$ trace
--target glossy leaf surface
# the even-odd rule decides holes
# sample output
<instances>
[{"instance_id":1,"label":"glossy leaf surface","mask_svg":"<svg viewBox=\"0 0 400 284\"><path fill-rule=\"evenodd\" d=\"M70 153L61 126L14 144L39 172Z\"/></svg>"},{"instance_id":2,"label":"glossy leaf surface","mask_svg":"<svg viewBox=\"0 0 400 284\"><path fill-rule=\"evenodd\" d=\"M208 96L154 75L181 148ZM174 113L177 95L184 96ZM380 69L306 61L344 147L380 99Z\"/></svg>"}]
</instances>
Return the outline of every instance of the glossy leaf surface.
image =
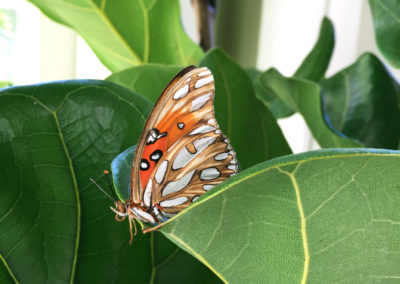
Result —
<instances>
[{"instance_id":1,"label":"glossy leaf surface","mask_svg":"<svg viewBox=\"0 0 400 284\"><path fill-rule=\"evenodd\" d=\"M28 0L53 20L68 26L78 32L88 43L105 66L114 72L145 63L155 63L185 65L196 64L202 55L202 51L186 34L181 26L179 1L175 0L164 1L160 0L147 0L130 1L118 0L114 1L86 0L74 1L52 0Z\"/></svg>"},{"instance_id":2,"label":"glossy leaf surface","mask_svg":"<svg viewBox=\"0 0 400 284\"><path fill-rule=\"evenodd\" d=\"M390 64L397 68L400 68L400 53L399 49L400 43L400 6L398 2L393 0L369 0L370 5L373 17L375 32L375 36L377 44L380 50Z\"/></svg>"},{"instance_id":3,"label":"glossy leaf surface","mask_svg":"<svg viewBox=\"0 0 400 284\"><path fill-rule=\"evenodd\" d=\"M400 275L400 213L398 206L400 199L400 151L370 150L355 149L351 150L326 150L282 157L257 165L235 176L202 197L190 207L165 223L161 231L182 248L194 255L228 283L374 283L378 282L395 283Z\"/></svg>"},{"instance_id":4,"label":"glossy leaf surface","mask_svg":"<svg viewBox=\"0 0 400 284\"><path fill-rule=\"evenodd\" d=\"M147 64L127 69L113 74L106 79L126 87L135 92L145 97L154 103L155 103L168 83L177 73L183 69L183 67L159 65L155 64Z\"/></svg>"},{"instance_id":5,"label":"glossy leaf surface","mask_svg":"<svg viewBox=\"0 0 400 284\"><path fill-rule=\"evenodd\" d=\"M275 112L283 112L281 107L292 110L301 114L305 120L313 135L322 148L328 148L360 147L361 144L351 139L346 138L341 133L336 133L333 129L329 127L325 119L325 115L322 108L320 89L318 85L310 81L293 78L286 78L273 68L261 74L257 79L255 83L261 100ZM278 98L276 104L270 105L272 97Z\"/></svg>"},{"instance_id":6,"label":"glossy leaf surface","mask_svg":"<svg viewBox=\"0 0 400 284\"><path fill-rule=\"evenodd\" d=\"M399 86L394 80L384 66L377 57L372 54L366 53L359 58L357 62L326 80L321 81L321 85L326 111L330 121L335 129L347 136L359 141L366 147L393 149L397 149L400 139L400 115L399 102L398 98L400 93Z\"/></svg>"},{"instance_id":7,"label":"glossy leaf surface","mask_svg":"<svg viewBox=\"0 0 400 284\"><path fill-rule=\"evenodd\" d=\"M282 133L273 116L267 108L256 98L251 80L245 71L235 62L231 59L220 49L213 49L201 60L200 65L208 67L212 72L214 76L215 88L215 114L220 127L224 133L230 140L237 154L238 159L243 169L265 160L291 153L291 151Z\"/></svg>"},{"instance_id":8,"label":"glossy leaf surface","mask_svg":"<svg viewBox=\"0 0 400 284\"><path fill-rule=\"evenodd\" d=\"M7 88L0 92L0 160L2 167L0 174L0 276L1 282L40 283L50 282L105 283L130 281L153 283L187 282L205 281L212 282L219 281L209 270L188 254L179 249L159 233L143 235L139 234L134 240L133 246L129 246L129 227L127 222L117 223L109 207L114 204L88 180L92 176L102 187L108 188L102 172L109 167L111 161L118 153L137 142L145 120L152 106L149 101L113 83L98 81L69 81L33 86ZM179 269L183 264L186 269Z\"/></svg>"}]
</instances>

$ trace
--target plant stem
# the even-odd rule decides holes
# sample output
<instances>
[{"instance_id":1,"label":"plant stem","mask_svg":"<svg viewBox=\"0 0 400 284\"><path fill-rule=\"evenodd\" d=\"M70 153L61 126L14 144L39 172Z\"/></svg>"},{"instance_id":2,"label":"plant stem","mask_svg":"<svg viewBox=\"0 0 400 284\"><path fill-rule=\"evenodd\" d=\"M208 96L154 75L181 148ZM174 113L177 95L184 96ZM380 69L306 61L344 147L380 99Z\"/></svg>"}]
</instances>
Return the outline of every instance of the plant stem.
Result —
<instances>
[{"instance_id":1,"label":"plant stem","mask_svg":"<svg viewBox=\"0 0 400 284\"><path fill-rule=\"evenodd\" d=\"M197 25L200 38L200 47L205 51L206 51L211 48L211 42L210 15L208 5L208 0L192 0L192 3L195 13Z\"/></svg>"}]
</instances>

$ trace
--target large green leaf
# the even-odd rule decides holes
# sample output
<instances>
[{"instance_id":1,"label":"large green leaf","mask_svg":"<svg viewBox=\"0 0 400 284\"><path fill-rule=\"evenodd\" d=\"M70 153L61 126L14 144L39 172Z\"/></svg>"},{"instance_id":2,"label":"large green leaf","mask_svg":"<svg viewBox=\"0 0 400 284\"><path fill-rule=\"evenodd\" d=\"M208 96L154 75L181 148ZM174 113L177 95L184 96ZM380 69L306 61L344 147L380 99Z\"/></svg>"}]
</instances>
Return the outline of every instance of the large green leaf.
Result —
<instances>
[{"instance_id":1,"label":"large green leaf","mask_svg":"<svg viewBox=\"0 0 400 284\"><path fill-rule=\"evenodd\" d=\"M113 74L106 79L107 80L112 81L126 87L135 92L145 97L154 103L156 102L158 98L161 94L163 90L169 82L183 67L172 66L168 66L156 64L147 64L139 66L130 68Z\"/></svg>"},{"instance_id":2,"label":"large green leaf","mask_svg":"<svg viewBox=\"0 0 400 284\"><path fill-rule=\"evenodd\" d=\"M392 65L397 68L400 68L400 52L399 48L400 44L400 6L397 0L369 0L370 5L373 17L375 32L376 41L379 48L382 53L389 62Z\"/></svg>"},{"instance_id":3,"label":"large green leaf","mask_svg":"<svg viewBox=\"0 0 400 284\"><path fill-rule=\"evenodd\" d=\"M330 60L333 52L335 41L334 28L332 22L326 17L324 17L321 26L318 40L311 51L304 60L296 72L295 71L294 77L306 79L317 82L322 79L329 65Z\"/></svg>"},{"instance_id":4,"label":"large green leaf","mask_svg":"<svg viewBox=\"0 0 400 284\"><path fill-rule=\"evenodd\" d=\"M235 62L231 59L220 49L213 49L207 53L205 57L201 60L200 65L208 67L214 76L215 86L215 111L218 122L222 130L230 140L237 154L238 159L242 167L245 168L265 160L275 157L291 153L291 151L282 133L273 116L270 112L255 96L253 86L251 80L245 71Z\"/></svg>"},{"instance_id":5,"label":"large green leaf","mask_svg":"<svg viewBox=\"0 0 400 284\"><path fill-rule=\"evenodd\" d=\"M53 20L66 25L77 31L88 43L106 67L114 72L145 63L160 63L167 64L188 65L197 63L202 54L201 49L184 33L180 20L179 0L164 1L160 0L139 0L135 1L117 0L112 1L94 0L67 1L61 0L28 0Z\"/></svg>"},{"instance_id":6,"label":"large green leaf","mask_svg":"<svg viewBox=\"0 0 400 284\"><path fill-rule=\"evenodd\" d=\"M400 151L370 150L355 149L351 150L325 150L281 157L255 166L230 179L202 197L195 204L168 221L161 229L169 238L203 262L226 282L235 283L397 283L400 276Z\"/></svg>"},{"instance_id":7,"label":"large green leaf","mask_svg":"<svg viewBox=\"0 0 400 284\"><path fill-rule=\"evenodd\" d=\"M72 81L24 87L11 87L0 92L0 185L0 279L4 282L39 283L69 282L73 280L83 283L146 282L156 283L218 281L212 273L191 256L179 249L159 233L137 236L129 247L129 227L127 222L117 223L108 207L113 204L88 180L91 176L102 185L107 185L101 173L108 168L113 157L124 149L136 143L147 115L152 106L147 100L113 83L97 81Z\"/></svg>"},{"instance_id":8,"label":"large green leaf","mask_svg":"<svg viewBox=\"0 0 400 284\"><path fill-rule=\"evenodd\" d=\"M398 95L400 94L398 84L392 78L390 74L375 55L367 53L363 55L352 65L326 80L321 81L321 85L324 101L326 111L330 121L335 129L349 137L357 140L367 147L393 149L397 149L400 139L400 113Z\"/></svg>"},{"instance_id":9,"label":"large green leaf","mask_svg":"<svg viewBox=\"0 0 400 284\"><path fill-rule=\"evenodd\" d=\"M316 83L296 78L287 78L283 76L275 69L271 69L261 74L260 74L255 83L257 89L259 98L275 113L282 113L285 107L301 114L305 120L313 135L322 148L326 148L359 147L361 144L345 137L328 126L325 120L325 115L322 108L320 89ZM277 102L271 105L270 102L273 97L277 98Z\"/></svg>"}]
</instances>

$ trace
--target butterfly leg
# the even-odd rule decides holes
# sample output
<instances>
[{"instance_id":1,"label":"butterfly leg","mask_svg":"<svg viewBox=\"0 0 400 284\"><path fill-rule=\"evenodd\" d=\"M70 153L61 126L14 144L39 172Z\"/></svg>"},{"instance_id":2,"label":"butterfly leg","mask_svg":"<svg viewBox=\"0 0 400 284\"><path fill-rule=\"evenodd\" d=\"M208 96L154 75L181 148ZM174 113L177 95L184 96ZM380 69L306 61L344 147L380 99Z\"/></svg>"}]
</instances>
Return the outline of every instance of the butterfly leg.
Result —
<instances>
[{"instance_id":1,"label":"butterfly leg","mask_svg":"<svg viewBox=\"0 0 400 284\"><path fill-rule=\"evenodd\" d=\"M129 244L132 244L133 240L133 239L136 235L137 233L137 229L135 221L133 217L129 216L129 220L130 232L130 239ZM132 231L132 224L133 223L134 229L135 231L133 235Z\"/></svg>"}]
</instances>

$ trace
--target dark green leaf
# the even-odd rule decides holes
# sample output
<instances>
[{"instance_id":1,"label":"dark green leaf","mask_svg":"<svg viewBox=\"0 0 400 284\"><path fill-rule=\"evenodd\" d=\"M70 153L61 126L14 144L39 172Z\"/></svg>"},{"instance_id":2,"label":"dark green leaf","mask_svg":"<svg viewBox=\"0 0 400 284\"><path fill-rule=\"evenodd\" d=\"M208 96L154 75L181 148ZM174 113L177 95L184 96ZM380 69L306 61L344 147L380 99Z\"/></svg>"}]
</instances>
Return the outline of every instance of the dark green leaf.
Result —
<instances>
[{"instance_id":1,"label":"dark green leaf","mask_svg":"<svg viewBox=\"0 0 400 284\"><path fill-rule=\"evenodd\" d=\"M193 205L165 223L161 230L174 242L200 260L228 283L374 283L378 282L395 283L400 275L400 171L400 151L370 150L355 149L351 150L324 150L283 157L259 164L230 179L202 197Z\"/></svg>"},{"instance_id":2,"label":"dark green leaf","mask_svg":"<svg viewBox=\"0 0 400 284\"><path fill-rule=\"evenodd\" d=\"M275 157L291 153L290 149L280 129L272 115L255 96L251 80L243 69L220 49L214 49L207 53L200 63L201 66L207 66L212 72L214 76L215 86L215 111L217 120L222 130L230 140L237 154L238 159L244 169L259 162Z\"/></svg>"},{"instance_id":3,"label":"dark green leaf","mask_svg":"<svg viewBox=\"0 0 400 284\"><path fill-rule=\"evenodd\" d=\"M185 65L196 64L203 54L201 50L185 33L181 25L179 0L164 1L160 0L116 1L85 0L75 1L51 0L28 0L53 20L70 27L79 33L91 47L104 65L114 72L145 63L155 63Z\"/></svg>"},{"instance_id":4,"label":"dark green leaf","mask_svg":"<svg viewBox=\"0 0 400 284\"><path fill-rule=\"evenodd\" d=\"M270 69L259 76L256 81L256 86L259 91L260 100L264 102L276 114L292 111L298 112L302 115L315 138L322 148L357 147L362 146L357 142L344 137L339 133L334 132L334 130L328 126L325 120L325 115L322 109L320 90L319 86L313 82L295 78L286 78L274 69ZM278 98L272 101L271 98ZM274 102L271 106L271 101Z\"/></svg>"},{"instance_id":5,"label":"dark green leaf","mask_svg":"<svg viewBox=\"0 0 400 284\"><path fill-rule=\"evenodd\" d=\"M255 80L262 71L259 70L255 68L249 68L247 69L246 70L246 71L252 82L256 81Z\"/></svg>"},{"instance_id":6,"label":"dark green leaf","mask_svg":"<svg viewBox=\"0 0 400 284\"><path fill-rule=\"evenodd\" d=\"M329 65L330 60L333 52L335 41L334 28L332 22L326 17L324 17L321 26L318 40L314 47L304 60L294 75L294 77L306 79L317 82L322 79Z\"/></svg>"},{"instance_id":7,"label":"dark green leaf","mask_svg":"<svg viewBox=\"0 0 400 284\"><path fill-rule=\"evenodd\" d=\"M0 92L0 163L2 167L0 174L0 279L6 281L12 278L22 283L50 283L75 281L79 283L148 282L165 283L218 281L215 276L195 259L177 248L159 233L145 235L139 234L129 247L129 227L127 222L117 223L109 207L113 202L107 199L89 180L91 176L107 189L107 184L101 172L108 168L113 157L137 141L146 118L152 106L147 100L114 83L97 81L72 81L24 87L11 87ZM184 269L178 270L176 265L185 263ZM10 270L3 276L7 265Z\"/></svg>"},{"instance_id":8,"label":"dark green leaf","mask_svg":"<svg viewBox=\"0 0 400 284\"><path fill-rule=\"evenodd\" d=\"M394 0L369 0L370 5L373 17L375 32L376 41L379 48L382 53L389 62L392 65L397 68L400 68L400 52L399 48L400 44L400 6L398 2Z\"/></svg>"},{"instance_id":9,"label":"dark green leaf","mask_svg":"<svg viewBox=\"0 0 400 284\"><path fill-rule=\"evenodd\" d=\"M132 167L132 163L134 158L134 154L136 150L136 144L135 146L130 147L121 153L116 156L113 160L111 164L112 175L113 175L114 186L119 199L124 202L130 198L130 179Z\"/></svg>"},{"instance_id":10,"label":"dark green leaf","mask_svg":"<svg viewBox=\"0 0 400 284\"><path fill-rule=\"evenodd\" d=\"M297 108L291 94L292 92L287 85L283 82L283 78L281 74L275 69L271 69L259 74L254 80L254 86L256 97L269 109L276 119L281 118L287 117L293 114Z\"/></svg>"},{"instance_id":11,"label":"dark green leaf","mask_svg":"<svg viewBox=\"0 0 400 284\"><path fill-rule=\"evenodd\" d=\"M367 53L360 57L357 62L328 79L321 81L324 101L329 118L334 128L347 136L357 140L367 147L393 149L397 149L400 138L400 114L398 96L399 92L398 85L391 76L378 58L371 54Z\"/></svg>"},{"instance_id":12,"label":"dark green leaf","mask_svg":"<svg viewBox=\"0 0 400 284\"><path fill-rule=\"evenodd\" d=\"M112 81L119 84L124 86L137 93L145 97L154 103L156 102L158 98L161 94L163 90L169 82L183 67L171 66L160 65L152 64L148 64L130 68L113 74L106 80Z\"/></svg>"}]
</instances>

